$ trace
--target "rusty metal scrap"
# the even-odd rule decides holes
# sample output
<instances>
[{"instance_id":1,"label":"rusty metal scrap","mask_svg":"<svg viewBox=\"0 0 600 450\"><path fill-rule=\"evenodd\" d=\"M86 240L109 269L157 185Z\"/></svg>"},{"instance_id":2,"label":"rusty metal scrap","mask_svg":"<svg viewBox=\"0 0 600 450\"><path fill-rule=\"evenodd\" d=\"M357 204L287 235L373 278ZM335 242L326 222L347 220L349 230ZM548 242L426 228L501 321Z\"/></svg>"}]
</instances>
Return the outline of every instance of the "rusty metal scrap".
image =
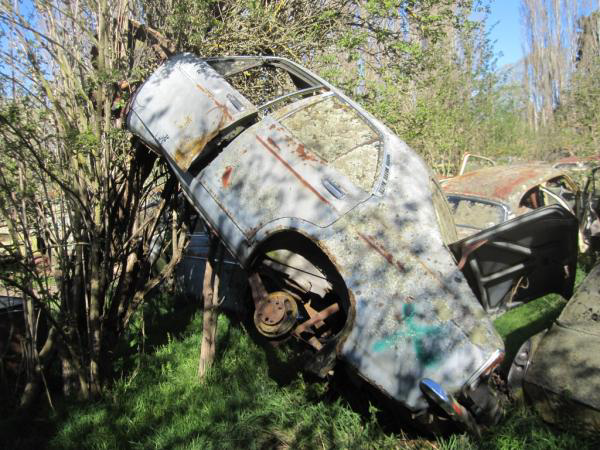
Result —
<instances>
[{"instance_id":1,"label":"rusty metal scrap","mask_svg":"<svg viewBox=\"0 0 600 450\"><path fill-rule=\"evenodd\" d=\"M527 164L489 167L466 173L464 175L443 180L442 186L447 195L452 193L470 195L481 198L495 200L507 204L513 211L517 210L525 193L548 180L561 176L564 173L546 164L536 163Z\"/></svg>"},{"instance_id":2,"label":"rusty metal scrap","mask_svg":"<svg viewBox=\"0 0 600 450\"><path fill-rule=\"evenodd\" d=\"M300 335L314 325L325 320L332 315L340 311L340 307L336 302L323 310L319 312L308 320L302 323L295 328L293 332L296 335Z\"/></svg>"}]
</instances>

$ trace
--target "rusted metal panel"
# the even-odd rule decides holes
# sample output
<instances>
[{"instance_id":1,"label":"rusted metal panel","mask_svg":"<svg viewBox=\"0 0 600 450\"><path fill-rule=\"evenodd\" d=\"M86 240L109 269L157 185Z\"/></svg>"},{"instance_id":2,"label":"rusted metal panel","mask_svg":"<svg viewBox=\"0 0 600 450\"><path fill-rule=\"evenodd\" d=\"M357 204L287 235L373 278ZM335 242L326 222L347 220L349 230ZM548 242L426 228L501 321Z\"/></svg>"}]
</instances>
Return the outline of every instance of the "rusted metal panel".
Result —
<instances>
[{"instance_id":1,"label":"rusted metal panel","mask_svg":"<svg viewBox=\"0 0 600 450\"><path fill-rule=\"evenodd\" d=\"M563 173L547 165L539 164L521 164L523 165L496 166L469 172L461 176L446 179L442 181L442 186L447 195L452 193L468 195L501 202L508 206L512 211L516 211L522 198L529 190L550 179L563 175Z\"/></svg>"},{"instance_id":2,"label":"rusted metal panel","mask_svg":"<svg viewBox=\"0 0 600 450\"><path fill-rule=\"evenodd\" d=\"M175 162L181 169L186 170L201 153L206 146L218 133L237 121L256 113L256 108L226 82L223 77L203 61L189 54L181 54L165 62L144 84L137 92L128 115L128 128L157 150L162 148Z\"/></svg>"},{"instance_id":3,"label":"rusted metal panel","mask_svg":"<svg viewBox=\"0 0 600 450\"><path fill-rule=\"evenodd\" d=\"M584 187L588 176L591 170L600 164L600 155L593 155L595 156L583 157L572 156L560 159L552 163L553 168L559 170L568 172L571 177L580 187Z\"/></svg>"},{"instance_id":4,"label":"rusted metal panel","mask_svg":"<svg viewBox=\"0 0 600 450\"><path fill-rule=\"evenodd\" d=\"M586 171L591 169L600 164L600 155L593 155L595 156L583 157L573 156L562 158L551 164L556 169L562 170L577 171Z\"/></svg>"}]
</instances>

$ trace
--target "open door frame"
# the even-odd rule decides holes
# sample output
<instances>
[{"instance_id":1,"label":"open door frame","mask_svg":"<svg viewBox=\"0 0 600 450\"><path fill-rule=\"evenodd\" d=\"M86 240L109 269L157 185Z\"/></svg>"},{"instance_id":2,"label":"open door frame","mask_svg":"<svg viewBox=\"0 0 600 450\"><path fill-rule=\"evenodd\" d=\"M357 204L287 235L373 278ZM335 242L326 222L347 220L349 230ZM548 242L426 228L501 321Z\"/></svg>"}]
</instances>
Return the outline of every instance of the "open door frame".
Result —
<instances>
[{"instance_id":1,"label":"open door frame","mask_svg":"<svg viewBox=\"0 0 600 450\"><path fill-rule=\"evenodd\" d=\"M557 293L568 299L572 295L576 269L578 233L578 222L574 215L563 207L558 205L550 205L536 210L449 245L472 289L479 299L486 312L491 313L507 309L550 293Z\"/></svg>"}]
</instances>

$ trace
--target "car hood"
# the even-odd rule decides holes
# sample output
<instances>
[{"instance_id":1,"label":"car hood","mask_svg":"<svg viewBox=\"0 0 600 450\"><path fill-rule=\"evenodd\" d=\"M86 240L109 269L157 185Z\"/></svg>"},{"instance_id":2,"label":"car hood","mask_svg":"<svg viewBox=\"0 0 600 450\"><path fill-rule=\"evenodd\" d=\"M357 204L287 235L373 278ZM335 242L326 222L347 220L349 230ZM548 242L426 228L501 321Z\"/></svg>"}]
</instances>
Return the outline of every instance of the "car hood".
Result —
<instances>
[{"instance_id":1,"label":"car hood","mask_svg":"<svg viewBox=\"0 0 600 450\"><path fill-rule=\"evenodd\" d=\"M463 175L445 179L441 184L446 194L452 194L472 196L496 201L505 204L514 212L518 209L523 195L532 188L550 179L561 176L563 173L545 164L533 163L516 165L488 167L469 172Z\"/></svg>"}]
</instances>

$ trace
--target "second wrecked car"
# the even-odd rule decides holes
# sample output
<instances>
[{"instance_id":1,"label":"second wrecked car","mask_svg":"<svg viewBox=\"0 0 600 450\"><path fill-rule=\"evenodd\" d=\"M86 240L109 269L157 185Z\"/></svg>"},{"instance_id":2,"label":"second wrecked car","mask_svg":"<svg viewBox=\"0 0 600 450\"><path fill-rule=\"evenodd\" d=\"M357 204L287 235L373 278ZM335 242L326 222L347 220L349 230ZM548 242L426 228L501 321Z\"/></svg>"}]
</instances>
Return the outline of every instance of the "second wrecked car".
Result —
<instances>
[{"instance_id":1,"label":"second wrecked car","mask_svg":"<svg viewBox=\"0 0 600 450\"><path fill-rule=\"evenodd\" d=\"M460 237L467 236L538 208L554 204L560 205L574 214L578 211L579 188L567 174L542 163L524 163L508 165L487 167L471 171L442 181L442 187L451 206Z\"/></svg>"},{"instance_id":2,"label":"second wrecked car","mask_svg":"<svg viewBox=\"0 0 600 450\"><path fill-rule=\"evenodd\" d=\"M324 377L339 358L361 378L406 409L412 418L426 424L440 410L467 428L476 428L475 423L493 423L498 417L498 405L486 382L491 372L503 358L503 344L474 291L473 285L511 287L534 271L536 266L555 267L561 278L549 288L568 293L574 271L570 236L576 236L575 218L561 208L551 208L540 214L504 226L500 234L506 239L544 219L550 236L563 235L567 243L552 247L541 260L537 248L549 249L542 237L517 244L496 241L493 229L480 241L454 244L456 231L448 205L433 175L422 159L384 125L326 81L289 60L273 57L238 57L202 59L186 53L169 59L139 88L131 102L127 118L128 128L167 160L188 199L249 274L254 310L253 321L257 331L271 341L294 340L306 349L305 369ZM516 257L497 261L486 248L496 245L520 249ZM468 282L458 266L471 271Z\"/></svg>"}]
</instances>

